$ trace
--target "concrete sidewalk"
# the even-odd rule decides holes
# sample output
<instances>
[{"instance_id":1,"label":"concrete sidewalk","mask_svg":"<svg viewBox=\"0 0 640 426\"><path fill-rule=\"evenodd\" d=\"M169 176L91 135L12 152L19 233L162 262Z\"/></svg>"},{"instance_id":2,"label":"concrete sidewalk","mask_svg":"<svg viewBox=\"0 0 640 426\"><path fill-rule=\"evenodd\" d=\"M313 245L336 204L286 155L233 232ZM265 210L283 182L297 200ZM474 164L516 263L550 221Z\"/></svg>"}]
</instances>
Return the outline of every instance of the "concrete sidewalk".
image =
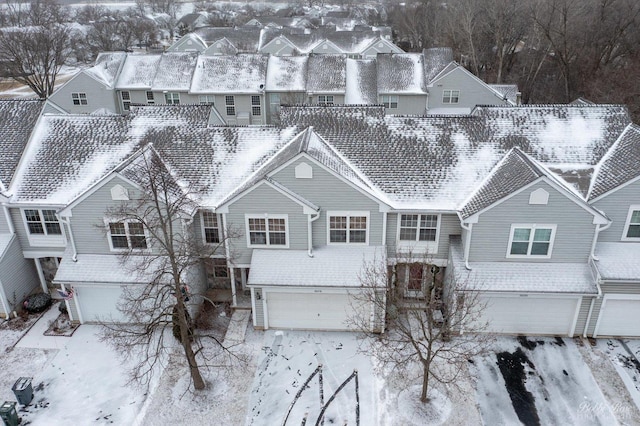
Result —
<instances>
[{"instance_id":1,"label":"concrete sidewalk","mask_svg":"<svg viewBox=\"0 0 640 426\"><path fill-rule=\"evenodd\" d=\"M45 336L44 334L48 329L51 323L56 320L60 313L57 307L57 304L53 304L38 320L31 328L18 342L14 347L27 348L50 349L62 349L68 344L71 337L65 336Z\"/></svg>"},{"instance_id":2,"label":"concrete sidewalk","mask_svg":"<svg viewBox=\"0 0 640 426\"><path fill-rule=\"evenodd\" d=\"M244 342L247 327L249 320L251 317L251 310L237 309L233 313L224 338L223 345L227 347L235 345Z\"/></svg>"}]
</instances>

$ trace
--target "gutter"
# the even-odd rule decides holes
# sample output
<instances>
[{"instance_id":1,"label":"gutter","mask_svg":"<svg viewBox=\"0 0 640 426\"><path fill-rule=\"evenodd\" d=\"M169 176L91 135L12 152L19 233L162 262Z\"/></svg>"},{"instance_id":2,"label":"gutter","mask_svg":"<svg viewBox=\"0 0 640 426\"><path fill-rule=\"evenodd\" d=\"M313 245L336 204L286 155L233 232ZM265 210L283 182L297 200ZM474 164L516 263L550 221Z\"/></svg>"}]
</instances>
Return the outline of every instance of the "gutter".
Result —
<instances>
[{"instance_id":1,"label":"gutter","mask_svg":"<svg viewBox=\"0 0 640 426\"><path fill-rule=\"evenodd\" d=\"M9 229L10 234L15 234L15 230L13 222L11 219L10 214L8 207L6 203L2 203L2 206Z\"/></svg>"},{"instance_id":2,"label":"gutter","mask_svg":"<svg viewBox=\"0 0 640 426\"><path fill-rule=\"evenodd\" d=\"M470 271L472 269L469 265L468 261L469 257L470 244L471 240L472 229L473 223L468 223L470 224L466 227L462 219L460 217L460 223L462 228L467 231L467 237L464 246L464 258L465 268Z\"/></svg>"},{"instance_id":3,"label":"gutter","mask_svg":"<svg viewBox=\"0 0 640 426\"><path fill-rule=\"evenodd\" d=\"M312 232L312 223L317 220L320 216L320 212L316 212L315 217L311 217L314 215L310 214L308 216L308 256L312 258L314 257L313 251Z\"/></svg>"}]
</instances>

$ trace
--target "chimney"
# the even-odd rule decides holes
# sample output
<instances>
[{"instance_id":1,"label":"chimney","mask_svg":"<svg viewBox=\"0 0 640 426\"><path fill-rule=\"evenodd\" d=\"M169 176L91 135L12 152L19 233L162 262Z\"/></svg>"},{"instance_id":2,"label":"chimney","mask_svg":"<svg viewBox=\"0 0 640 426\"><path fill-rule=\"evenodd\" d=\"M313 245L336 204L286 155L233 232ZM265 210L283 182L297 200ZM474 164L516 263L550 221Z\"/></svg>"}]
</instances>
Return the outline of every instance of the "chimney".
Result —
<instances>
[{"instance_id":1,"label":"chimney","mask_svg":"<svg viewBox=\"0 0 640 426\"><path fill-rule=\"evenodd\" d=\"M522 93L518 91L517 93L516 91L516 105L521 105L522 103Z\"/></svg>"}]
</instances>

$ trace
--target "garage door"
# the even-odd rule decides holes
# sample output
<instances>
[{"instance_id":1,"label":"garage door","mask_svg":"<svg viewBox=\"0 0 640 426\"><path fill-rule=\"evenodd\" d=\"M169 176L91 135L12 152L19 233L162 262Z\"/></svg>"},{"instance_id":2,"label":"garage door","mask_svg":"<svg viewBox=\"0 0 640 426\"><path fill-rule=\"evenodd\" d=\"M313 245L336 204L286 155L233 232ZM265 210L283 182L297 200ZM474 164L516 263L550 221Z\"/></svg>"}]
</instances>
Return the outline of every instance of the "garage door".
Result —
<instances>
[{"instance_id":1,"label":"garage door","mask_svg":"<svg viewBox=\"0 0 640 426\"><path fill-rule=\"evenodd\" d=\"M482 315L483 322L489 322L488 331L497 333L558 335L565 336L571 333L576 312L579 307L579 298L550 298L527 296L511 297L483 296L482 300L487 306Z\"/></svg>"},{"instance_id":2,"label":"garage door","mask_svg":"<svg viewBox=\"0 0 640 426\"><path fill-rule=\"evenodd\" d=\"M347 294L325 293L293 293L267 292L267 301L268 327L275 328L330 330L347 330L353 327L348 323L352 322L356 311L361 313L367 311L362 307L356 309L351 302L352 298Z\"/></svg>"},{"instance_id":3,"label":"garage door","mask_svg":"<svg viewBox=\"0 0 640 426\"><path fill-rule=\"evenodd\" d=\"M606 298L601 309L601 315L598 326L597 333L598 336L631 336L636 337L640 336L640 321L638 321L638 316L640 312L640 300L616 299Z\"/></svg>"},{"instance_id":4,"label":"garage door","mask_svg":"<svg viewBox=\"0 0 640 426\"><path fill-rule=\"evenodd\" d=\"M121 287L89 287L75 286L76 293L75 294L80 310L83 322L89 322L108 321L112 320L117 321L122 320L123 316L116 308L121 294Z\"/></svg>"}]
</instances>

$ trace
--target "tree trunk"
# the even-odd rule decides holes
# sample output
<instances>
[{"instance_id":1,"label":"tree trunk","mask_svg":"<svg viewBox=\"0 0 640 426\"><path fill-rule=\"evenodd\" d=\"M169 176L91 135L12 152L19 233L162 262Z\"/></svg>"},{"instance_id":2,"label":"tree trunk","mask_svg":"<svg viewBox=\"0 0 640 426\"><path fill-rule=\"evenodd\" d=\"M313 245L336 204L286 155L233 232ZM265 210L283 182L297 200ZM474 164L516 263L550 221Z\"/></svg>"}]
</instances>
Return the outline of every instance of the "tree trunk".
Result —
<instances>
[{"instance_id":1,"label":"tree trunk","mask_svg":"<svg viewBox=\"0 0 640 426\"><path fill-rule=\"evenodd\" d=\"M185 312L186 309L178 286L175 286L178 290L176 294L178 299L177 303L178 311L178 317L180 324L180 329L181 341L189 366L190 373L195 390L203 390L205 387L205 383L199 370L198 364L196 360L195 354L191 345L192 336L189 335L190 325L188 324Z\"/></svg>"},{"instance_id":2,"label":"tree trunk","mask_svg":"<svg viewBox=\"0 0 640 426\"><path fill-rule=\"evenodd\" d=\"M430 375L429 367L426 362L425 364L423 361L423 371L422 390L420 400L424 403L428 402L429 400L428 395L427 397Z\"/></svg>"}]
</instances>

